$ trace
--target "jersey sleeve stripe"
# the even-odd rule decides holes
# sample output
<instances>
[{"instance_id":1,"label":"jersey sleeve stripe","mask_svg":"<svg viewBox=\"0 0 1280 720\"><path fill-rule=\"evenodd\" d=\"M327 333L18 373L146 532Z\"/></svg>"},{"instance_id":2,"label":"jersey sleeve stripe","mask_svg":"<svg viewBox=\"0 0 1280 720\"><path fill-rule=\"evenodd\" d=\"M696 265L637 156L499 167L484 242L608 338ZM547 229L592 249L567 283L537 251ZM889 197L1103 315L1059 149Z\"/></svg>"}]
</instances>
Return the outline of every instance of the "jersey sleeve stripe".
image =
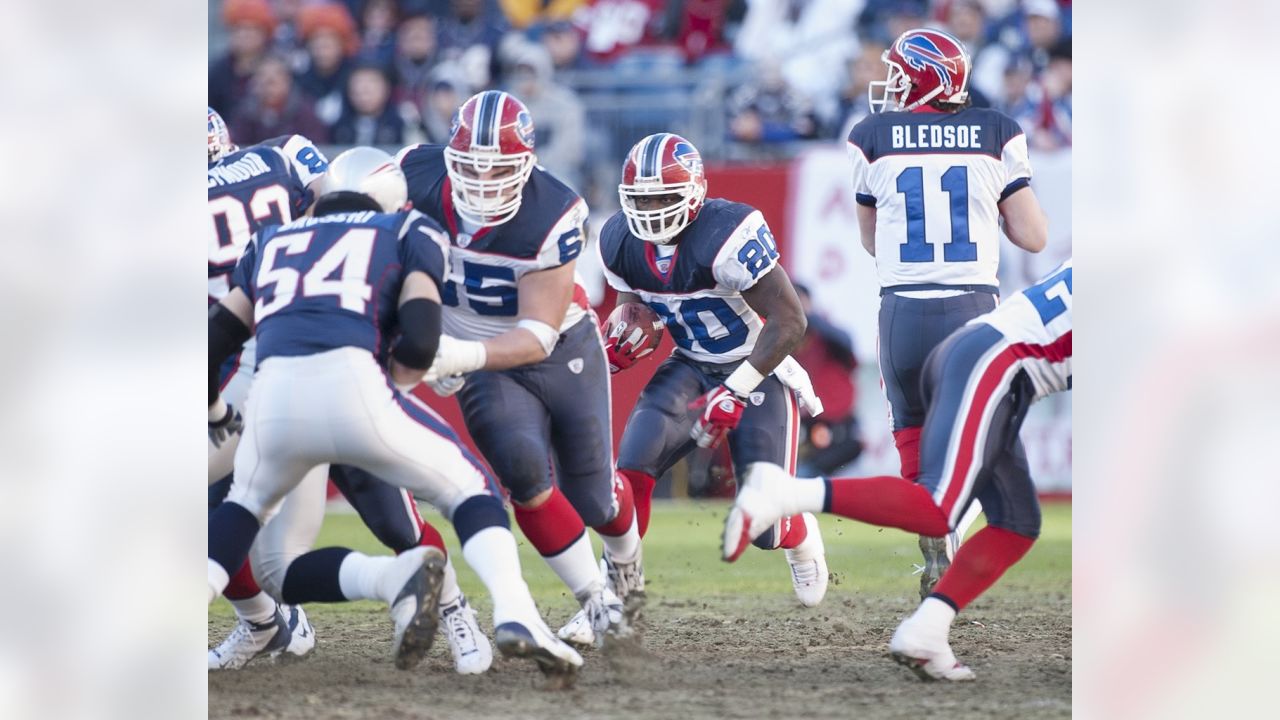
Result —
<instances>
[{"instance_id":1,"label":"jersey sleeve stripe","mask_svg":"<svg viewBox=\"0 0 1280 720\"><path fill-rule=\"evenodd\" d=\"M1015 179L1006 186L999 197L998 202L1002 202L1014 193L1021 189L1030 185L1030 177L1021 177Z\"/></svg>"},{"instance_id":2,"label":"jersey sleeve stripe","mask_svg":"<svg viewBox=\"0 0 1280 720\"><path fill-rule=\"evenodd\" d=\"M873 195L862 193L856 193L855 200L860 205L874 207L877 205L877 200Z\"/></svg>"}]
</instances>

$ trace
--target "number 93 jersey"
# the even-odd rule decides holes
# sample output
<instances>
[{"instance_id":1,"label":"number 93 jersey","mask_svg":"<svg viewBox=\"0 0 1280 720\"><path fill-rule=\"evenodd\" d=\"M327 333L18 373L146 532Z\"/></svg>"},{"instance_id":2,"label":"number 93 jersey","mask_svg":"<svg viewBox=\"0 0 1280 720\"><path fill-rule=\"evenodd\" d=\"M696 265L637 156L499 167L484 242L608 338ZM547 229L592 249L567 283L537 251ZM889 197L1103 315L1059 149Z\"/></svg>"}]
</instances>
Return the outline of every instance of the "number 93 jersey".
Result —
<instances>
[{"instance_id":1,"label":"number 93 jersey","mask_svg":"<svg viewBox=\"0 0 1280 720\"><path fill-rule=\"evenodd\" d=\"M252 235L265 225L288 223L302 213L311 201L306 187L327 169L327 159L306 137L294 135L273 139L228 155L208 168L208 197L211 220L208 251L209 305L225 297L229 289L229 276Z\"/></svg>"},{"instance_id":2,"label":"number 93 jersey","mask_svg":"<svg viewBox=\"0 0 1280 720\"><path fill-rule=\"evenodd\" d=\"M998 203L1030 182L1031 170L1025 137L1017 123L1006 115L990 109L970 108L954 113L894 112L871 114L852 128L846 145L852 162L856 201L861 205L876 208L875 255L881 287L922 284L997 286L1000 229Z\"/></svg>"},{"instance_id":3,"label":"number 93 jersey","mask_svg":"<svg viewBox=\"0 0 1280 720\"><path fill-rule=\"evenodd\" d=\"M746 358L752 352L763 322L740 295L777 266L778 254L776 243L761 213L748 205L712 198L679 236L672 255L662 258L655 244L638 239L630 231L624 213L616 212L605 224L600 234L599 249L607 281L617 291L633 293L660 315L677 346L676 352L700 362L727 363Z\"/></svg>"},{"instance_id":4,"label":"number 93 jersey","mask_svg":"<svg viewBox=\"0 0 1280 720\"><path fill-rule=\"evenodd\" d=\"M382 359L397 328L399 297L405 276L414 271L424 272L438 285L442 282L448 249L447 237L436 223L419 212L411 210L397 213L348 212L305 218L283 225L264 227L245 250L232 275L232 286L242 288L253 302L258 364L269 357L310 355L342 347L359 347Z\"/></svg>"}]
</instances>

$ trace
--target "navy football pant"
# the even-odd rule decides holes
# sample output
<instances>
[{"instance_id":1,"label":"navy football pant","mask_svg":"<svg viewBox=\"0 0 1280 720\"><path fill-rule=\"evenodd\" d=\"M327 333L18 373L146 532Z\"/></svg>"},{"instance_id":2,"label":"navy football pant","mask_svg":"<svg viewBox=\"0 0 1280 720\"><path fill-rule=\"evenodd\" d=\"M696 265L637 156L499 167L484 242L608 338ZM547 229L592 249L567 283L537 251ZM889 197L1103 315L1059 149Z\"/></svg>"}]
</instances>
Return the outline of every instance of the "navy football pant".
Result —
<instances>
[{"instance_id":1,"label":"navy football pant","mask_svg":"<svg viewBox=\"0 0 1280 720\"><path fill-rule=\"evenodd\" d=\"M554 480L586 525L594 527L608 523L617 512L614 499L610 383L602 341L593 316L589 314L563 334L552 352L543 362L501 371L478 371L470 374L458 395L464 421L477 446L500 481L518 503L525 503L551 487Z\"/></svg>"},{"instance_id":2,"label":"navy football pant","mask_svg":"<svg viewBox=\"0 0 1280 720\"><path fill-rule=\"evenodd\" d=\"M688 409L688 404L721 383L736 367L737 363L719 365L697 362L675 353L663 362L642 392L628 420L620 446L618 469L639 471L657 479L696 446L690 434L695 417ZM744 468L752 462L767 462L779 465L789 473L794 473L799 426L798 410L791 391L771 374L751 394L739 424L727 437L736 477L740 478ZM755 542L761 548L777 548L779 531L776 527L757 538Z\"/></svg>"}]
</instances>

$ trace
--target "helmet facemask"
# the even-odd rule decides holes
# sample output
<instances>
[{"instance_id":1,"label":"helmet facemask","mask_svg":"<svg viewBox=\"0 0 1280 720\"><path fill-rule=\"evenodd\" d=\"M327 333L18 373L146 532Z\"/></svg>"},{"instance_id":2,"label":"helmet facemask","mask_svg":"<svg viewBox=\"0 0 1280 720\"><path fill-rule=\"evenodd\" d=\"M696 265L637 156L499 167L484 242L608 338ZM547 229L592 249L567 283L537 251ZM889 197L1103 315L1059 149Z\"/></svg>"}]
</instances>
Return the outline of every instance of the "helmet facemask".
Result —
<instances>
[{"instance_id":1,"label":"helmet facemask","mask_svg":"<svg viewBox=\"0 0 1280 720\"><path fill-rule=\"evenodd\" d=\"M706 186L693 182L671 184L649 183L641 184L619 184L620 204L632 233L639 239L656 244L665 244L684 230L702 203ZM673 195L679 198L668 205L655 209L643 210L638 207L636 199L640 197Z\"/></svg>"},{"instance_id":2,"label":"helmet facemask","mask_svg":"<svg viewBox=\"0 0 1280 720\"><path fill-rule=\"evenodd\" d=\"M452 200L458 215L468 222L481 226L501 225L516 215L522 203L522 191L536 163L535 155L531 152L504 155L498 152L462 152L447 146L444 151L447 172L450 179Z\"/></svg>"},{"instance_id":3,"label":"helmet facemask","mask_svg":"<svg viewBox=\"0 0 1280 720\"><path fill-rule=\"evenodd\" d=\"M870 112L875 113L902 109L902 101L910 90L912 83L903 69L897 63L890 59L890 50L885 50L882 54L881 59L888 69L886 80L882 81L872 81L868 83L868 101ZM881 92L877 98L877 91ZM895 103L890 107L891 102Z\"/></svg>"}]
</instances>

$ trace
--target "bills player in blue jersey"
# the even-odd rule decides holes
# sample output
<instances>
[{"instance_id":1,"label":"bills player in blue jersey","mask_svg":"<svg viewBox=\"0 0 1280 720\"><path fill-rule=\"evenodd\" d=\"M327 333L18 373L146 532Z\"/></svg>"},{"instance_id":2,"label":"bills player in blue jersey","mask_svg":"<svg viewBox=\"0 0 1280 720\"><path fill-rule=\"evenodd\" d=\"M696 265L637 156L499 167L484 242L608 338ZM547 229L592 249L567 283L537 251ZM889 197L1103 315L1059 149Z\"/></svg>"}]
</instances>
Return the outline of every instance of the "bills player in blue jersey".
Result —
<instances>
[{"instance_id":1,"label":"bills player in blue jersey","mask_svg":"<svg viewBox=\"0 0 1280 720\"><path fill-rule=\"evenodd\" d=\"M315 645L314 633L301 607L277 606L291 561L313 547L323 521L329 475L377 538L394 551L401 552L424 544L444 549L439 533L418 515L415 503L406 491L390 486L355 468L321 466L309 473L255 543L250 563L236 572L226 591L239 620L229 637L208 652L209 670L239 669L255 657L283 652L303 655ZM306 138L294 134L243 149L235 148L220 115L209 109L209 204L212 222L209 251L210 304L227 296L231 270L253 233L266 226L292 221L311 205L314 190L329 162ZM492 650L458 584L451 563L447 563L440 612L458 673L483 673L492 662ZM230 404L241 407L253 380L254 346L252 339L223 372L221 392ZM220 503L231 485L231 464L236 444L234 437L220 448L211 448L209 471L211 508Z\"/></svg>"},{"instance_id":2,"label":"bills player in blue jersey","mask_svg":"<svg viewBox=\"0 0 1280 720\"><path fill-rule=\"evenodd\" d=\"M913 480L919 468L919 439L926 408L919 386L925 359L934 347L965 322L996 307L998 296L997 273L1001 228L1017 248L1038 253L1047 243L1047 221L1030 186L1031 170L1025 136L1016 121L997 111L970 107L967 89L971 67L969 56L957 38L939 30L919 29L904 32L881 56L888 69L887 80L869 84L869 103L874 112L852 128L846 145L851 159L861 243L875 258L880 283L879 342L880 368L903 478ZM925 560L920 595L927 596L964 533L941 538L920 538ZM1026 463L1020 445L1012 462Z\"/></svg>"},{"instance_id":3,"label":"bills player in blue jersey","mask_svg":"<svg viewBox=\"0 0 1280 720\"><path fill-rule=\"evenodd\" d=\"M613 471L609 377L599 329L576 277L576 260L583 247L587 206L576 193L535 163L533 121L523 103L505 92L486 91L469 98L458 110L448 145L414 145L399 153L413 206L445 226L451 241L450 267L443 291L445 337L432 371L433 387L442 395L456 391L467 428L502 484L509 490L521 530L582 605L582 611L561 629L561 637L583 646L602 641L604 630L624 631L623 598L643 590L639 537L629 485ZM603 573L595 558L585 526L594 527L604 544Z\"/></svg>"},{"instance_id":4,"label":"bills player in blue jersey","mask_svg":"<svg viewBox=\"0 0 1280 720\"><path fill-rule=\"evenodd\" d=\"M481 463L462 448L450 427L399 392L418 383L432 362L440 336L440 293L449 247L438 225L420 213L408 209L404 176L392 157L372 148L355 148L340 155L330 166L312 217L262 229L237 263L229 294L209 311L209 415L230 420L209 425L212 441L243 431L229 497L209 516L209 600L226 586L229 571L241 566L257 533L311 468L324 464L352 465L407 489L437 507L454 524L467 559L494 599L495 642L505 655L531 658L547 673L570 674L583 664L580 656L547 629L522 578L516 546L501 500L491 493ZM388 602L395 628L394 657L401 670L416 666L432 644L445 563L442 551L424 546L393 557L373 558L341 547L304 553L289 565L283 591L288 602L370 599ZM257 341L257 372L243 420L218 394L219 367L253 333Z\"/></svg>"},{"instance_id":5,"label":"bills player in blue jersey","mask_svg":"<svg viewBox=\"0 0 1280 720\"><path fill-rule=\"evenodd\" d=\"M722 199L705 199L707 187L698 150L683 137L661 132L644 138L628 152L619 189L622 209L609 219L600 233L599 249L607 281L619 292L618 303L643 302L659 314L677 347L647 384L629 418L620 446L618 468L632 481L643 534L647 527L650 498L656 479L697 446L714 447L727 437L734 466L738 471L752 463L773 463L782 472L794 472L800 417L795 396L781 378L788 369L798 370L800 395L813 415L821 411L806 376L788 355L802 339L807 321L786 271L779 265L776 243L761 213L750 206ZM806 606L816 606L825 595L828 577L822 540L813 514L795 514L761 536L756 544L765 549L785 548L797 597ZM608 330L610 364L621 371L635 362L634 349L625 340L630 334L622 322Z\"/></svg>"},{"instance_id":6,"label":"bills player in blue jersey","mask_svg":"<svg viewBox=\"0 0 1280 720\"><path fill-rule=\"evenodd\" d=\"M869 523L937 537L956 529L969 503L980 500L988 523L959 549L952 563L913 615L900 624L889 645L894 657L926 679L970 680L974 674L956 660L948 641L949 626L957 613L979 596L1028 551L1040 532L1041 517L1035 487L1021 455L1018 433L1031 403L1050 394L1072 388L1072 264L1070 260L991 312L969 321L930 353L924 369L923 392L928 409L921 437L920 471L914 483L892 477L798 480L765 465L752 466L724 529L725 559L734 560L751 537L769 527L773 517L801 511L828 512Z\"/></svg>"}]
</instances>

